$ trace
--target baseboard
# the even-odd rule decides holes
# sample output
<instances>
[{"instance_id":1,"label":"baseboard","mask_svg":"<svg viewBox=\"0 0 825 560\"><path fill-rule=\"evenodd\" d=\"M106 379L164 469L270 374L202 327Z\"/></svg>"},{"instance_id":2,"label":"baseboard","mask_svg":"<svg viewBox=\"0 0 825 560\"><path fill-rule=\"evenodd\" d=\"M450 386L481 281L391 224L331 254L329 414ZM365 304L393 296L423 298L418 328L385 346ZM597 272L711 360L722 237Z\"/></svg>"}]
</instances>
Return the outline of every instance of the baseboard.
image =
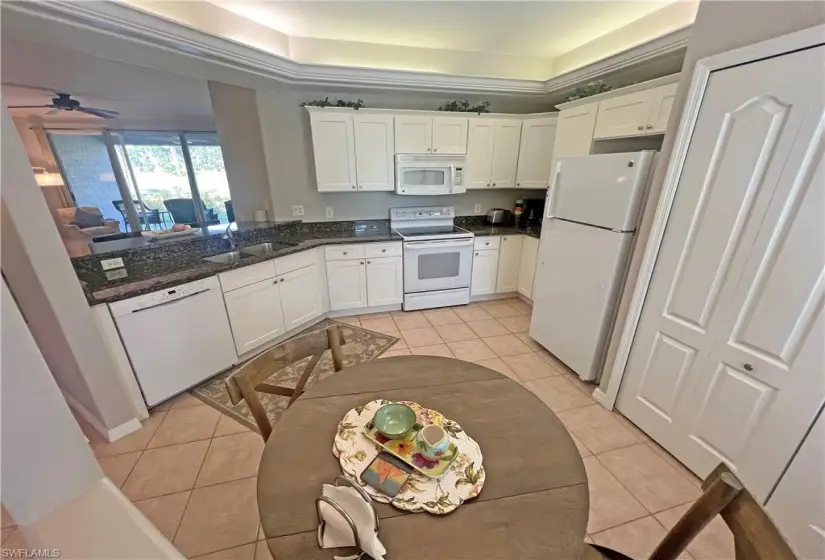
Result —
<instances>
[{"instance_id":1,"label":"baseboard","mask_svg":"<svg viewBox=\"0 0 825 560\"><path fill-rule=\"evenodd\" d=\"M608 410L613 410L613 407L608 404L606 398L606 394L600 389L602 388L597 388L592 394L592 398L599 404Z\"/></svg>"},{"instance_id":2,"label":"baseboard","mask_svg":"<svg viewBox=\"0 0 825 560\"><path fill-rule=\"evenodd\" d=\"M505 293L501 293L480 295L472 296L471 294L470 301L471 303L481 301L489 301L503 299L511 299L519 295L518 292L507 292Z\"/></svg>"},{"instance_id":3,"label":"baseboard","mask_svg":"<svg viewBox=\"0 0 825 560\"><path fill-rule=\"evenodd\" d=\"M534 304L533 300L524 295L520 293L517 294L519 300L531 306Z\"/></svg>"},{"instance_id":4,"label":"baseboard","mask_svg":"<svg viewBox=\"0 0 825 560\"><path fill-rule=\"evenodd\" d=\"M329 311L326 315L328 318L335 319L336 317L353 316L358 316L367 314L391 312L392 311L402 311L402 303L392 304L380 306L366 307L344 310Z\"/></svg>"},{"instance_id":5,"label":"baseboard","mask_svg":"<svg viewBox=\"0 0 825 560\"><path fill-rule=\"evenodd\" d=\"M140 429L142 425L137 418L132 418L126 422L108 430L90 411L72 396L61 389L64 398L70 407L81 416L110 443L123 437Z\"/></svg>"}]
</instances>

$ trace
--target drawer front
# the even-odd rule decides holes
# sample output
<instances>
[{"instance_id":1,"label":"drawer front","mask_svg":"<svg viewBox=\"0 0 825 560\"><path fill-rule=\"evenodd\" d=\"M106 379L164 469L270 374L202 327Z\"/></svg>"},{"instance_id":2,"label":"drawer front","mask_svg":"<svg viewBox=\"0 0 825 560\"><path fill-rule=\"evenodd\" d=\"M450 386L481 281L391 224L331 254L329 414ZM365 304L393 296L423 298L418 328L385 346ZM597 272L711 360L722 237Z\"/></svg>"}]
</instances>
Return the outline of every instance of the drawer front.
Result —
<instances>
[{"instance_id":1,"label":"drawer front","mask_svg":"<svg viewBox=\"0 0 825 560\"><path fill-rule=\"evenodd\" d=\"M338 245L325 247L325 258L327 261L360 259L366 258L365 247L362 243L355 245Z\"/></svg>"},{"instance_id":2,"label":"drawer front","mask_svg":"<svg viewBox=\"0 0 825 560\"><path fill-rule=\"evenodd\" d=\"M474 242L474 249L477 250L498 249L500 246L501 236L494 235L492 236L485 236L475 237Z\"/></svg>"},{"instance_id":3,"label":"drawer front","mask_svg":"<svg viewBox=\"0 0 825 560\"><path fill-rule=\"evenodd\" d=\"M222 291L226 292L275 277L275 270L274 261L268 261L225 272L218 275L221 285Z\"/></svg>"},{"instance_id":4,"label":"drawer front","mask_svg":"<svg viewBox=\"0 0 825 560\"><path fill-rule=\"evenodd\" d=\"M315 250L308 250L275 259L274 263L276 275L281 275L309 266L316 263L316 255Z\"/></svg>"},{"instance_id":5,"label":"drawer front","mask_svg":"<svg viewBox=\"0 0 825 560\"><path fill-rule=\"evenodd\" d=\"M388 243L369 243L365 245L366 249L366 257L374 258L375 257L381 257L402 256L402 242L390 242Z\"/></svg>"}]
</instances>

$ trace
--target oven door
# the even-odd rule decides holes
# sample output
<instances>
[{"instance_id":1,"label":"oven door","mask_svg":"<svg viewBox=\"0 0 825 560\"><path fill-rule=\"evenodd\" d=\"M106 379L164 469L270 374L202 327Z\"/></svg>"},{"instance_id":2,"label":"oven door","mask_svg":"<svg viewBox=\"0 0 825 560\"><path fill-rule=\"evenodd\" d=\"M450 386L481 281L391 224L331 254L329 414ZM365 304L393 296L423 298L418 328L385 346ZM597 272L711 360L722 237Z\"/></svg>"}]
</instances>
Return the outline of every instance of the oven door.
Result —
<instances>
[{"instance_id":1,"label":"oven door","mask_svg":"<svg viewBox=\"0 0 825 560\"><path fill-rule=\"evenodd\" d=\"M469 287L471 282L472 268L473 238L438 240L403 242L404 264L404 293L411 293Z\"/></svg>"}]
</instances>

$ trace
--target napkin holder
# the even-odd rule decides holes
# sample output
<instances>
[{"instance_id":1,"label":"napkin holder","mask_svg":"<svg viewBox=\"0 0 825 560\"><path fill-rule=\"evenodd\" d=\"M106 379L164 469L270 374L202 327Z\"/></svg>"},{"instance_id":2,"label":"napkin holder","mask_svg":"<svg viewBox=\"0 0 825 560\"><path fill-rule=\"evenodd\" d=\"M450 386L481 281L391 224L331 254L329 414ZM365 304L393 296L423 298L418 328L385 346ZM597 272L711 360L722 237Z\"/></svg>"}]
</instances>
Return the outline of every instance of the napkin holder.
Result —
<instances>
[{"instance_id":1,"label":"napkin holder","mask_svg":"<svg viewBox=\"0 0 825 560\"><path fill-rule=\"evenodd\" d=\"M315 500L317 518L319 523L317 534L318 543L319 547L323 548L323 536L326 523L322 517L320 503L325 502L337 512L339 513L349 526L352 531L356 548L358 552L354 558L360 558L365 552L361 544L355 522L345 509L333 500L325 496L321 496ZM346 478L340 477L335 477L333 484L334 486L347 485L355 489L371 507L374 518L376 535L378 534L379 520L375 507L371 498L358 484Z\"/></svg>"}]
</instances>

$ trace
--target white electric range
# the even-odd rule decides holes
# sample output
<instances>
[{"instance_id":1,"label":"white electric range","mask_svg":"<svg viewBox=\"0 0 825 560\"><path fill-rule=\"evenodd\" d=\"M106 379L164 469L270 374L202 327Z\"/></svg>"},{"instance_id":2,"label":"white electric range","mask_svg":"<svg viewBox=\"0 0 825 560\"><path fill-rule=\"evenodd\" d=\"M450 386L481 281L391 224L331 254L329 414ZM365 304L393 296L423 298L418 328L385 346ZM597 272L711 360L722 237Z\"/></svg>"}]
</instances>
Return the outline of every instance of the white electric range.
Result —
<instances>
[{"instance_id":1,"label":"white electric range","mask_svg":"<svg viewBox=\"0 0 825 560\"><path fill-rule=\"evenodd\" d=\"M411 207L390 209L390 225L393 231L402 237L404 265L404 310L416 310L465 304L469 303L473 253L474 234L454 225L455 207Z\"/></svg>"}]
</instances>

